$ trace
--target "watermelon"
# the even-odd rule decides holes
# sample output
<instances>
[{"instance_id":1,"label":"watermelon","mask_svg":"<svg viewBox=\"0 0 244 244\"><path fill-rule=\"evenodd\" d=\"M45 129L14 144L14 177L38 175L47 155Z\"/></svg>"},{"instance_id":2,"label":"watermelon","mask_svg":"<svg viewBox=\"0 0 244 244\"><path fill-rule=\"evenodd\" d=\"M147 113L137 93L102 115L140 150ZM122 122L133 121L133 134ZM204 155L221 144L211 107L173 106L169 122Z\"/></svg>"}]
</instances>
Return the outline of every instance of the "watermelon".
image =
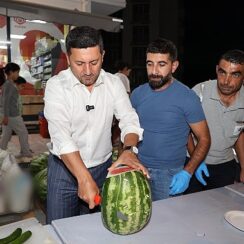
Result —
<instances>
[{"instance_id":1,"label":"watermelon","mask_svg":"<svg viewBox=\"0 0 244 244\"><path fill-rule=\"evenodd\" d=\"M103 223L106 228L115 234L126 235L135 233L141 230L148 222L150 218L151 214L152 205L151 194L149 183L146 177L139 171L126 167L122 167L119 169L115 169L115 171L107 177L104 183L102 191L102 195L101 214Z\"/></svg>"}]
</instances>

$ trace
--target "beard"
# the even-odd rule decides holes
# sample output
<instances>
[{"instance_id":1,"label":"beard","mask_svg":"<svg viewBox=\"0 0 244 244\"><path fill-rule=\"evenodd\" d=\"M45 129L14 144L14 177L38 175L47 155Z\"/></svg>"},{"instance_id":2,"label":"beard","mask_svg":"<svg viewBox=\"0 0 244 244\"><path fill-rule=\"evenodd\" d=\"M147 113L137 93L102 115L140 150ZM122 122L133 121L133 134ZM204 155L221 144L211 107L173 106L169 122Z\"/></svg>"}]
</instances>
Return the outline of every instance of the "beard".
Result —
<instances>
[{"instance_id":1,"label":"beard","mask_svg":"<svg viewBox=\"0 0 244 244\"><path fill-rule=\"evenodd\" d=\"M161 88L166 84L171 81L172 78L172 74L167 74L166 76L156 75L150 74L149 76L148 74L149 84L151 88L151 89L156 90Z\"/></svg>"}]
</instances>

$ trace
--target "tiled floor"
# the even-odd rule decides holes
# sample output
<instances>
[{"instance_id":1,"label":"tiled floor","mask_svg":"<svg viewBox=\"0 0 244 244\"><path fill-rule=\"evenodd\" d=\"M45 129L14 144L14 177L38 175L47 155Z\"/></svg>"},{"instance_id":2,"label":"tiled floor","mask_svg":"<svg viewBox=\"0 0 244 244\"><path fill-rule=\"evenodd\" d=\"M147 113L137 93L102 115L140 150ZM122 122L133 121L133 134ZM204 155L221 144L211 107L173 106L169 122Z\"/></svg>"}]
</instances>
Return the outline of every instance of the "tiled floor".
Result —
<instances>
[{"instance_id":1,"label":"tiled floor","mask_svg":"<svg viewBox=\"0 0 244 244\"><path fill-rule=\"evenodd\" d=\"M33 205L34 206L32 210L28 212L19 214L12 214L0 215L0 225L2 225L13 222L23 219L31 217L35 217L43 224L45 224L45 215L43 209L40 204L36 203L35 199L32 201L35 202ZM47 146L46 144L51 140L49 139L44 138L39 134L29 134L29 142L31 149L33 152L33 156L40 154L40 153L48 151ZM18 137L14 135L15 136L12 136L11 140L8 146L8 151L14 155L20 154L19 153L19 144Z\"/></svg>"},{"instance_id":2,"label":"tiled floor","mask_svg":"<svg viewBox=\"0 0 244 244\"><path fill-rule=\"evenodd\" d=\"M39 134L29 134L29 141L30 147L33 152L33 154L34 156L39 154L48 150L46 145L50 140L51 139L44 138ZM16 136L12 136L11 140L8 146L8 151L15 155L17 155L19 152L19 144L18 137Z\"/></svg>"}]
</instances>

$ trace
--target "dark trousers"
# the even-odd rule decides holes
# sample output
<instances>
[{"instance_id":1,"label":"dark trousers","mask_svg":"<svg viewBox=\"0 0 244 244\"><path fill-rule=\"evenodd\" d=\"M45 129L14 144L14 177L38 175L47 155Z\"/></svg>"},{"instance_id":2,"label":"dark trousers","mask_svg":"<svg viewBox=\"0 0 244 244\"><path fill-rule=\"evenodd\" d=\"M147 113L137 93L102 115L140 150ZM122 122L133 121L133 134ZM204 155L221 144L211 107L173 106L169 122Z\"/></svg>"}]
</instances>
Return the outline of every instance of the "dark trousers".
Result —
<instances>
[{"instance_id":1,"label":"dark trousers","mask_svg":"<svg viewBox=\"0 0 244 244\"><path fill-rule=\"evenodd\" d=\"M227 185L233 184L238 177L237 175L239 171L238 166L239 168L239 164L234 160L233 160L217 165L207 165L210 177L204 177L207 183L207 186L203 186L196 178L194 174L192 177L188 188L184 193L185 194L192 193L215 188L222 187L226 186Z\"/></svg>"},{"instance_id":2,"label":"dark trousers","mask_svg":"<svg viewBox=\"0 0 244 244\"><path fill-rule=\"evenodd\" d=\"M65 165L62 160L55 156L50 153L48 161L48 182L47 205L47 224L50 224L52 220L69 217L85 214L92 213L100 210L98 206L92 210L90 210L87 204L78 197L78 186L76 178L70 172ZM98 166L88 169L100 189L101 189L106 177L108 172L107 170L110 166L112 162L111 158L104 163Z\"/></svg>"}]
</instances>

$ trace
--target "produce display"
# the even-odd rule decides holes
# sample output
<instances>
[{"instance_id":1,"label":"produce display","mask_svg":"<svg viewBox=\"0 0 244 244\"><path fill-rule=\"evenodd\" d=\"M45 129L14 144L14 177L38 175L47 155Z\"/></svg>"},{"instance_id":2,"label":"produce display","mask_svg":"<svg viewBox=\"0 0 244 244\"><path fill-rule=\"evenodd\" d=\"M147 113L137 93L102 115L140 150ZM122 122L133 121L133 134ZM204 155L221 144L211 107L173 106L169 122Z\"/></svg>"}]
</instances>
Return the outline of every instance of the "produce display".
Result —
<instances>
[{"instance_id":1,"label":"produce display","mask_svg":"<svg viewBox=\"0 0 244 244\"><path fill-rule=\"evenodd\" d=\"M31 173L34 175L38 173L42 170L46 168L47 168L48 158L48 153L42 153L36 156L31 160L30 167Z\"/></svg>"},{"instance_id":2,"label":"produce display","mask_svg":"<svg viewBox=\"0 0 244 244\"><path fill-rule=\"evenodd\" d=\"M15 230L9 235L4 238L0 239L0 244L21 244L28 240L31 236L32 234L31 230L30 232L29 230L23 233L22 234L22 229L20 228L18 228Z\"/></svg>"},{"instance_id":3,"label":"produce display","mask_svg":"<svg viewBox=\"0 0 244 244\"><path fill-rule=\"evenodd\" d=\"M40 200L45 201L47 196L47 171L48 157L48 153L41 153L32 160L30 164L30 169L32 174L34 178L33 177L35 192L40 199Z\"/></svg>"},{"instance_id":4,"label":"produce display","mask_svg":"<svg viewBox=\"0 0 244 244\"><path fill-rule=\"evenodd\" d=\"M105 227L112 232L117 234L124 235L132 234L141 230L148 222L150 218L151 214L152 205L151 194L149 183L146 177L139 171L132 169L128 167L121 167L116 169L107 177L103 186L102 193L102 201L101 208L102 220Z\"/></svg>"},{"instance_id":5,"label":"produce display","mask_svg":"<svg viewBox=\"0 0 244 244\"><path fill-rule=\"evenodd\" d=\"M34 185L35 191L40 199L40 200L45 201L47 196L47 168L45 168L35 175L34 180Z\"/></svg>"}]
</instances>

